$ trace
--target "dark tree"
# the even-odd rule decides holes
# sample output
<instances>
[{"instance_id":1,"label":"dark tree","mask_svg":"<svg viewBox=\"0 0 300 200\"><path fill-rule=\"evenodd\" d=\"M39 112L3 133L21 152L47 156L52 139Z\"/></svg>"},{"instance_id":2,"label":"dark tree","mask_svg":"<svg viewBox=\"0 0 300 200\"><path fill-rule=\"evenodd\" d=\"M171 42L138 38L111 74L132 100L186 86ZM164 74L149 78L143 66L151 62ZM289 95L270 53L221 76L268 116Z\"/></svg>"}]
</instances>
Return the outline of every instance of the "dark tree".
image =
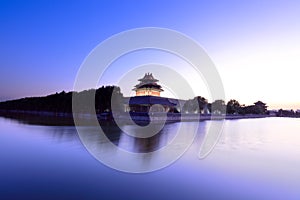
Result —
<instances>
[{"instance_id":1,"label":"dark tree","mask_svg":"<svg viewBox=\"0 0 300 200\"><path fill-rule=\"evenodd\" d=\"M207 106L208 102L206 98L199 96L198 96L194 98L197 102L199 107L199 111L201 114L206 106Z\"/></svg>"},{"instance_id":2,"label":"dark tree","mask_svg":"<svg viewBox=\"0 0 300 200\"><path fill-rule=\"evenodd\" d=\"M226 108L225 101L223 100L214 100L216 101L212 102L211 107L211 113L220 114L225 114L226 112Z\"/></svg>"},{"instance_id":3,"label":"dark tree","mask_svg":"<svg viewBox=\"0 0 300 200\"><path fill-rule=\"evenodd\" d=\"M186 113L202 113L204 108L207 104L207 99L203 98L205 97L198 96L186 101L183 107L183 112Z\"/></svg>"},{"instance_id":4,"label":"dark tree","mask_svg":"<svg viewBox=\"0 0 300 200\"><path fill-rule=\"evenodd\" d=\"M239 102L237 100L231 99L232 100L228 101L227 106L227 113L230 114L237 114L241 113L241 106Z\"/></svg>"}]
</instances>

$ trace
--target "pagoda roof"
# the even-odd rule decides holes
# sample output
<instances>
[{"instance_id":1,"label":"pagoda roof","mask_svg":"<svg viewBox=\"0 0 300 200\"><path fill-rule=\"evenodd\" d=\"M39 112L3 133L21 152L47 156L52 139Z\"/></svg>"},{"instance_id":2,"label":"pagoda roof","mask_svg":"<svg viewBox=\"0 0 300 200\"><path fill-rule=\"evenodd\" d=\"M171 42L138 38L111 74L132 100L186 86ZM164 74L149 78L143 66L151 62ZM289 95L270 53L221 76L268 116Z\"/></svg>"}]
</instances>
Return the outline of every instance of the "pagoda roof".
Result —
<instances>
[{"instance_id":1,"label":"pagoda roof","mask_svg":"<svg viewBox=\"0 0 300 200\"><path fill-rule=\"evenodd\" d=\"M262 101L258 101L253 104L255 105L260 105L265 106L267 104L262 102Z\"/></svg>"},{"instance_id":2,"label":"pagoda roof","mask_svg":"<svg viewBox=\"0 0 300 200\"><path fill-rule=\"evenodd\" d=\"M132 90L135 90L145 88L153 88L157 89L161 91L163 91L163 90L160 85L156 84L147 83L149 84L145 83L147 84L139 83L141 84L136 85L134 89Z\"/></svg>"},{"instance_id":3,"label":"pagoda roof","mask_svg":"<svg viewBox=\"0 0 300 200\"><path fill-rule=\"evenodd\" d=\"M139 82L140 80L140 83L134 86L136 87L132 90L136 90L142 88L155 88L161 91L163 91L162 87L159 84L155 83L159 81L153 77L152 73L146 73L142 79L138 79Z\"/></svg>"},{"instance_id":4,"label":"pagoda roof","mask_svg":"<svg viewBox=\"0 0 300 200\"><path fill-rule=\"evenodd\" d=\"M153 77L152 73L146 73L143 78L139 79L138 80L138 81L145 82L158 82L158 80Z\"/></svg>"}]
</instances>

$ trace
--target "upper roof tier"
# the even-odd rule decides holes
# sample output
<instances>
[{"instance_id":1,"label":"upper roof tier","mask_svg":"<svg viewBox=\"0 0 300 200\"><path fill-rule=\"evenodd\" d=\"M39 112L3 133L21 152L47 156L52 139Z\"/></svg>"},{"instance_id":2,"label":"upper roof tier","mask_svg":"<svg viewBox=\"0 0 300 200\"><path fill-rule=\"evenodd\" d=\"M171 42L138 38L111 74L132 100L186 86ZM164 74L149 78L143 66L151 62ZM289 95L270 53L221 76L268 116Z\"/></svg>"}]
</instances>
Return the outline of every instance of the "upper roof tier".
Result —
<instances>
[{"instance_id":1,"label":"upper roof tier","mask_svg":"<svg viewBox=\"0 0 300 200\"><path fill-rule=\"evenodd\" d=\"M155 88L161 91L164 91L161 88L161 86L159 84L155 83L159 81L153 77L152 73L146 73L143 78L137 80L141 82L140 83L136 85L134 89L132 90L136 90L142 88Z\"/></svg>"},{"instance_id":2,"label":"upper roof tier","mask_svg":"<svg viewBox=\"0 0 300 200\"><path fill-rule=\"evenodd\" d=\"M146 83L157 82L159 81L153 77L152 73L146 73L143 78L139 79L138 80L138 81Z\"/></svg>"}]
</instances>

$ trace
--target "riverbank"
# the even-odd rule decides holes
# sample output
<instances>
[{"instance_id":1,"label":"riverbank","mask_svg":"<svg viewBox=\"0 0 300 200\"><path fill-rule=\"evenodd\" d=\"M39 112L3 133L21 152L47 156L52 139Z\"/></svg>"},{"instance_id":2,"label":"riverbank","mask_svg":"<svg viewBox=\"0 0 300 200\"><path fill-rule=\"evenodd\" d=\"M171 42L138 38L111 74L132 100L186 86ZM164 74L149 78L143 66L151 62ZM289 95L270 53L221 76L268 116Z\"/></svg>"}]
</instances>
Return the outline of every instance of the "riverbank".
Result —
<instances>
[{"instance_id":1,"label":"riverbank","mask_svg":"<svg viewBox=\"0 0 300 200\"><path fill-rule=\"evenodd\" d=\"M125 123L131 121L131 119L136 122L157 122L157 123L166 121L168 123L176 122L181 121L193 121L216 120L232 120L245 119L258 118L275 117L277 116L252 114L244 115L208 115L191 114L169 113L154 113L150 114L146 113L128 113L124 114L120 113L113 116L109 113L102 113L97 115L97 119L101 122L110 121L114 121L114 118ZM0 110L0 116L7 118L13 119L20 120L25 123L35 124L50 125L68 125L73 126L74 124L73 117L72 113L43 112L39 111L33 111L11 110ZM80 118L85 125L89 125L89 119L93 118L92 114L76 114L76 117Z\"/></svg>"}]
</instances>

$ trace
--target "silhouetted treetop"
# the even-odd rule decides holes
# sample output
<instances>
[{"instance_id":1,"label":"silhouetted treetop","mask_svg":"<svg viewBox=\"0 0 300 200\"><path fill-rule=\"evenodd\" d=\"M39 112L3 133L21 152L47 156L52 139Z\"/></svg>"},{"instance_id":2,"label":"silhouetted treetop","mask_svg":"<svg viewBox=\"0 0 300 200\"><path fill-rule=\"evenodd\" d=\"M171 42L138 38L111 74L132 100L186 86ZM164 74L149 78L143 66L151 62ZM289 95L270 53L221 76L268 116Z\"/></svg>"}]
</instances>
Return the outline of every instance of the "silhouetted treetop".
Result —
<instances>
[{"instance_id":1,"label":"silhouetted treetop","mask_svg":"<svg viewBox=\"0 0 300 200\"><path fill-rule=\"evenodd\" d=\"M36 111L46 111L51 112L72 113L72 95L78 95L84 98L91 94L95 94L95 106L96 112L102 112L111 110L111 97L114 90L122 99L123 97L119 87L113 86L102 86L101 88L95 89L86 90L79 92L67 92L63 91L59 93L57 93L42 97L28 97L20 99L2 102L0 102L0 110L13 110ZM83 109L84 111L84 105L82 105Z\"/></svg>"}]
</instances>

